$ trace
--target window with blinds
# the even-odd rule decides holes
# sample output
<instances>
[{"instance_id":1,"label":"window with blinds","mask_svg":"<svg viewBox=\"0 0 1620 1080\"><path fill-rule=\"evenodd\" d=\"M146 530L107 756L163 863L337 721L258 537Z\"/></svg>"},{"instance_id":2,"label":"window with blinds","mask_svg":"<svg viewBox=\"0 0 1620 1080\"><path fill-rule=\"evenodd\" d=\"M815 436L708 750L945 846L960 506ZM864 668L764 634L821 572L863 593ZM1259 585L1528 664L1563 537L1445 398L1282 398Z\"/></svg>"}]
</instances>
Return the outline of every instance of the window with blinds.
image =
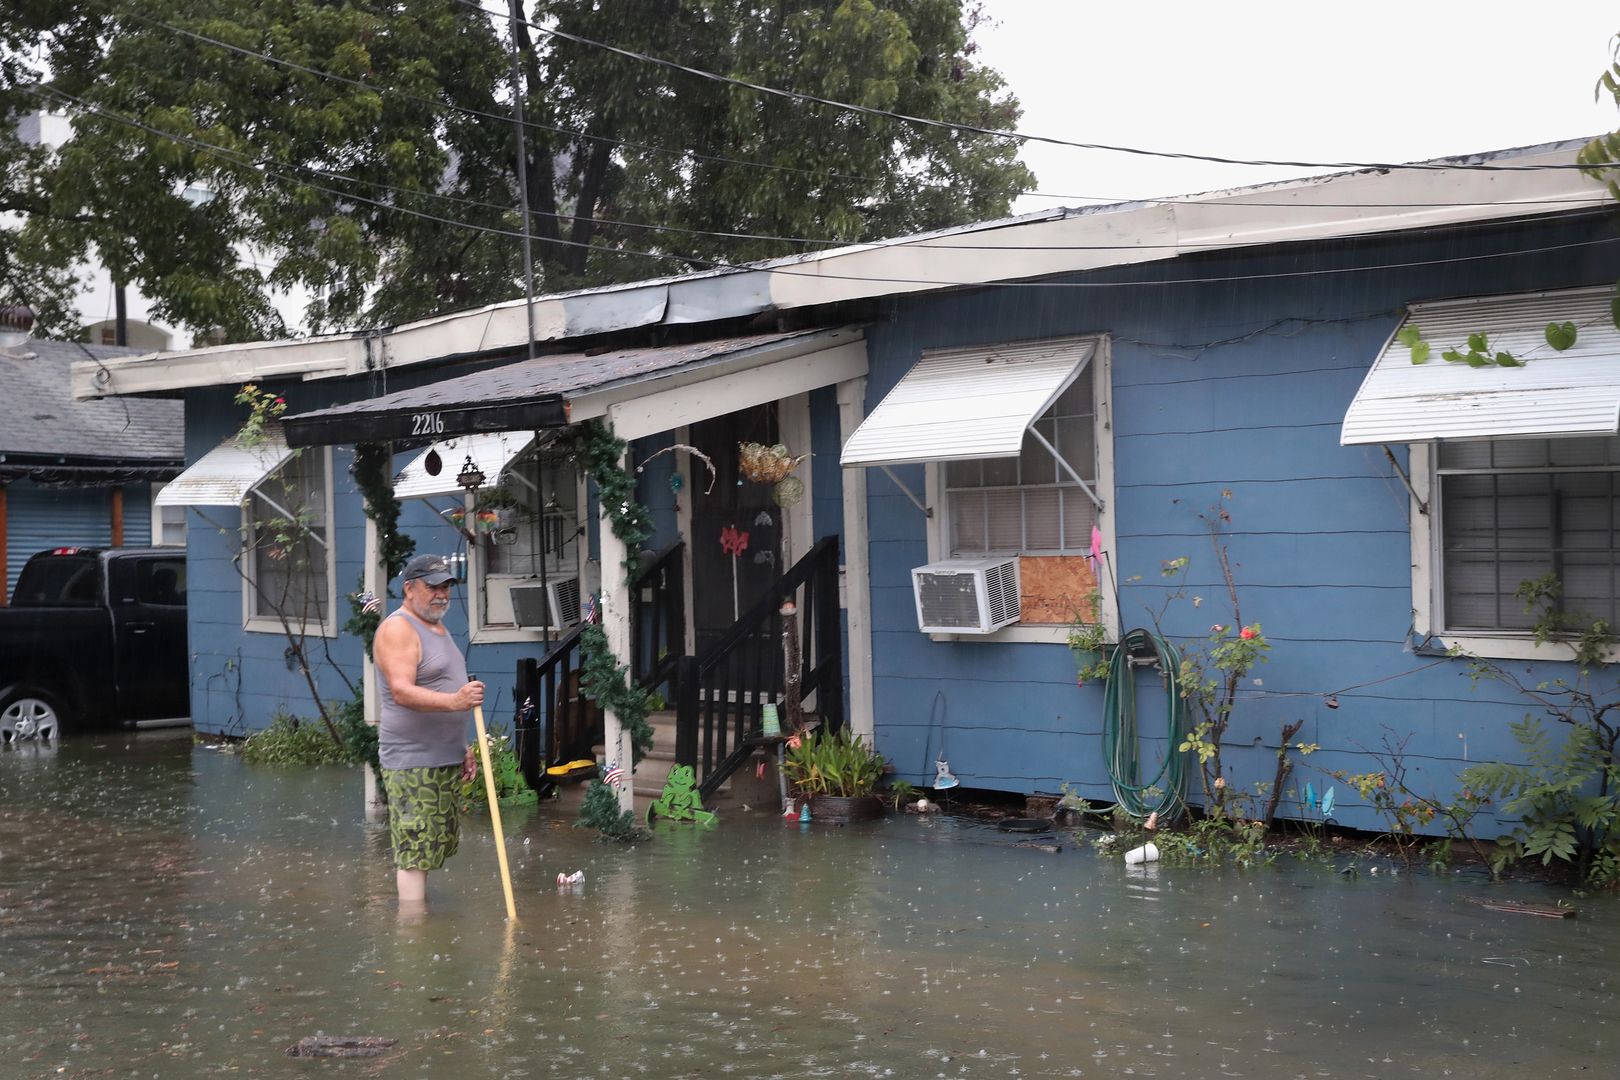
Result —
<instances>
[{"instance_id":1,"label":"window with blinds","mask_svg":"<svg viewBox=\"0 0 1620 1080\"><path fill-rule=\"evenodd\" d=\"M1094 502L1055 461L1050 451L1026 433L1019 458L955 460L944 465L951 554L957 556L1001 554L1050 555L1087 553L1096 516ZM1051 443L1079 476L1096 490L1097 454L1092 380L1089 371L1082 374L1032 426Z\"/></svg>"},{"instance_id":2,"label":"window with blinds","mask_svg":"<svg viewBox=\"0 0 1620 1080\"><path fill-rule=\"evenodd\" d=\"M1529 630L1536 617L1515 594L1522 582L1553 574L1562 584L1562 607L1565 612L1615 622L1620 614L1616 540L1620 517L1620 437L1519 440L1485 440L1440 444L1436 472L1441 536L1443 625L1449 630Z\"/></svg>"}]
</instances>

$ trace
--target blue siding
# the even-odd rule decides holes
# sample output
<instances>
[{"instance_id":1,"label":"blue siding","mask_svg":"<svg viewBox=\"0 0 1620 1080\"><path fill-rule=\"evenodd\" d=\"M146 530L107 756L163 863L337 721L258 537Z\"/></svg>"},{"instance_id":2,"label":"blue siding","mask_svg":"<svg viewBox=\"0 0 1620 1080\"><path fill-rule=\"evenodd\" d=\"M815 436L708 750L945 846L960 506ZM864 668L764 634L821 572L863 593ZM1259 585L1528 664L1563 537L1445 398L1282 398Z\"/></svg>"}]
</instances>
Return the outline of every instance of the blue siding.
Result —
<instances>
[{"instance_id":1,"label":"blue siding","mask_svg":"<svg viewBox=\"0 0 1620 1080\"><path fill-rule=\"evenodd\" d=\"M1228 545L1246 622L1261 621L1274 649L1243 689L1224 753L1232 781L1242 788L1272 778L1280 724L1303 718L1300 739L1323 746L1295 774L1321 788L1332 769L1368 772L1402 740L1413 786L1443 794L1467 762L1517 755L1506 728L1527 706L1498 686L1470 684L1461 663L1418 654L1413 648L1408 494L1380 449L1337 445L1343 412L1406 303L1432 298L1611 282L1620 262L1607 245L1490 260L1477 256L1583 241L1613 233L1610 225L1564 222L1326 245L1307 251L1227 253L1066 279L1102 287L988 288L969 294L901 299L891 320L870 329L869 411L926 349L1066 335L1111 334L1119 599L1126 626L1148 625L1167 597L1162 562L1189 556L1188 590L1204 604L1169 603L1163 628L1175 637L1197 638L1231 617L1207 526L1200 517L1230 492ZM1055 791L1065 782L1091 798L1111 798L1101 759L1102 688L1076 686L1073 661L1063 645L933 642L917 631L908 570L928 558L923 518L888 479L874 469L869 482L877 740L904 778L926 783L942 734L953 771L965 785L1016 792ZM1154 677L1142 682L1138 724L1146 736L1163 738L1163 695ZM1364 828L1379 824L1345 784L1338 784L1338 820ZM1469 261L1366 272L1332 273L1350 268L1459 258ZM906 483L921 491L923 470L898 470ZM1323 271L1323 275L1241 280L1242 276ZM1165 284L1106 286L1149 278Z\"/></svg>"}]
</instances>

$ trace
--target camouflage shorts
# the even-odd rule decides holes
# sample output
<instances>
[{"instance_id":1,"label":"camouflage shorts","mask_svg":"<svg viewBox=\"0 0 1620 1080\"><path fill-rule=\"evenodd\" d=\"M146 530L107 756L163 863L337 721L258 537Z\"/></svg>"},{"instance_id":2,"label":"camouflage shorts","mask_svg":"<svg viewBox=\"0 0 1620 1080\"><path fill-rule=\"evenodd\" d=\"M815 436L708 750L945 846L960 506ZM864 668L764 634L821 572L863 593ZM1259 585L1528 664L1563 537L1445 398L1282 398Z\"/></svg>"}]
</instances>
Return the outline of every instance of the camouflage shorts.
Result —
<instances>
[{"instance_id":1,"label":"camouflage shorts","mask_svg":"<svg viewBox=\"0 0 1620 1080\"><path fill-rule=\"evenodd\" d=\"M390 840L396 868L432 870L441 868L447 859L456 853L459 843L459 823L456 798L460 785L460 765L380 770L388 800Z\"/></svg>"}]
</instances>

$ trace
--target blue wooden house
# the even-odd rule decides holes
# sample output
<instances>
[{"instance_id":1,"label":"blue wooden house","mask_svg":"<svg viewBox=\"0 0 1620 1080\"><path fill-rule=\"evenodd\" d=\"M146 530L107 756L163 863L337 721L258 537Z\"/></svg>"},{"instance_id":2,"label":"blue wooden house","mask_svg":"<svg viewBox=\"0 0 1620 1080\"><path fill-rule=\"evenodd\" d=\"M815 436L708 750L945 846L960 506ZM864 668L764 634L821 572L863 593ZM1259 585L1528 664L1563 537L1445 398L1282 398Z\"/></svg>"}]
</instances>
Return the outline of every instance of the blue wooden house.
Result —
<instances>
[{"instance_id":1,"label":"blue wooden house","mask_svg":"<svg viewBox=\"0 0 1620 1080\"><path fill-rule=\"evenodd\" d=\"M1121 772L1103 753L1115 725L1099 681L1080 686L1068 640L1078 624L1099 623L1110 642L1139 627L1194 651L1258 626L1270 653L1238 682L1222 759L1227 785L1248 793L1273 779L1281 735L1320 748L1297 763L1279 812L1312 817L1299 791L1327 787L1331 773L1406 770L1407 785L1445 797L1466 764L1516 755L1507 727L1528 704L1496 683L1472 683L1453 646L1554 675L1569 670L1557 645L1535 646L1516 588L1523 579L1558 573L1572 606L1614 619L1620 459L1620 343L1608 311L1620 250L1606 193L1573 168L1575 143L1172 199L1052 212L722 271L538 298L376 332L149 356L78 369L78 393L184 396L188 470L170 490L224 528L190 533L195 722L203 730L246 732L280 708L308 712L308 692L263 597L266 583L296 597L325 693L361 676L359 647L340 631L347 594L382 586L347 462L354 442L390 440L407 524L419 547L465 557L467 601L455 627L507 712L526 699L550 717L543 757L571 730L567 659L583 606L598 606L620 655L675 705L677 754L712 776L742 760L763 703L798 694L811 712L871 735L902 778L927 786L945 763L965 787L1114 799ZM627 457L657 528L634 580L565 440L585 420L602 420L631 442ZM301 501L318 534L314 576L291 588L257 537L273 510L266 483ZM1136 738L1147 772L1176 752L1163 678L1147 664L1135 670ZM249 381L287 399L282 431L250 452L231 441L244 415L230 400ZM1437 358L1478 331L1528 363L1480 371ZM808 455L785 490L745 469L743 442ZM1355 827L1379 822L1341 782L1335 818ZM1577 347L1554 354L1539 336L1549 320L1578 324ZM1432 344L1436 359L1414 366L1403 325ZM780 637L791 624L802 640L785 662ZM629 754L606 716L608 756Z\"/></svg>"}]
</instances>

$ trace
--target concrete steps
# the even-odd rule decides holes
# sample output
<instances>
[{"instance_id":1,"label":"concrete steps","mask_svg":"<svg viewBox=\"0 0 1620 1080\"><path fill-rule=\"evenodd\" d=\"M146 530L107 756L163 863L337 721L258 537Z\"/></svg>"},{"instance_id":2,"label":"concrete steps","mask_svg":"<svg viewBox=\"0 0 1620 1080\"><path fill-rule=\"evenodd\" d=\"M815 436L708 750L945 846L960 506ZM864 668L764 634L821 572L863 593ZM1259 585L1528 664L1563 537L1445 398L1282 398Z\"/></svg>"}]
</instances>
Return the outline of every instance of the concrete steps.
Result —
<instances>
[{"instance_id":1,"label":"concrete steps","mask_svg":"<svg viewBox=\"0 0 1620 1080\"><path fill-rule=\"evenodd\" d=\"M649 714L654 736L652 748L635 770L633 788L638 810L662 795L670 772L676 763L676 713L672 710L663 710ZM712 810L741 807L744 803L754 809L780 810L780 799L774 755L770 755L763 776L759 776L753 766L745 766L722 783L717 791L705 801L705 807ZM604 749L598 746L595 750L600 761Z\"/></svg>"}]
</instances>

